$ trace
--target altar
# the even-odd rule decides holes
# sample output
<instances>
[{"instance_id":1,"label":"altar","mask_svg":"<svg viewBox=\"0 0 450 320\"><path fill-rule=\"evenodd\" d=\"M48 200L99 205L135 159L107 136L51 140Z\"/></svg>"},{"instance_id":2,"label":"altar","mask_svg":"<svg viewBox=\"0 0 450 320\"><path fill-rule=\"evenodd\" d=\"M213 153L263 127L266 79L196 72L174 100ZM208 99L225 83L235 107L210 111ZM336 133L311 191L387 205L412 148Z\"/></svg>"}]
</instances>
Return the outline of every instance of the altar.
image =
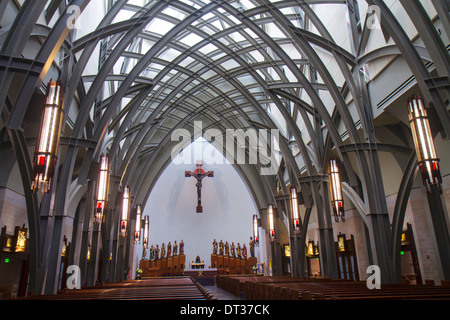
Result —
<instances>
[{"instance_id":1,"label":"altar","mask_svg":"<svg viewBox=\"0 0 450 320\"><path fill-rule=\"evenodd\" d=\"M190 264L189 268L192 269L203 269L205 268L205 264L203 260L201 260L200 256L197 256Z\"/></svg>"},{"instance_id":2,"label":"altar","mask_svg":"<svg viewBox=\"0 0 450 320\"><path fill-rule=\"evenodd\" d=\"M194 278L196 281L202 285L207 286L211 286L215 284L215 278L218 274L218 270L214 268L208 268L204 269L192 269L184 270L184 274L182 275Z\"/></svg>"}]
</instances>

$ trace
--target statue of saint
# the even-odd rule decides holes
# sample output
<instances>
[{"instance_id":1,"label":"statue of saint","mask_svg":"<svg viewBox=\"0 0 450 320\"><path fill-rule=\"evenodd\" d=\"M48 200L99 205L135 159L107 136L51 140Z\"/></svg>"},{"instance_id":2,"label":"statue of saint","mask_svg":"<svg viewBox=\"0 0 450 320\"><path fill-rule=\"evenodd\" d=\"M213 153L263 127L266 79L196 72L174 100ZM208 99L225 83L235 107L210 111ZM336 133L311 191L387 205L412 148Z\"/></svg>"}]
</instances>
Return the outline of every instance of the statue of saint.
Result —
<instances>
[{"instance_id":1,"label":"statue of saint","mask_svg":"<svg viewBox=\"0 0 450 320\"><path fill-rule=\"evenodd\" d=\"M173 253L174 257L176 255L178 255L178 245L176 239L173 246Z\"/></svg>"},{"instance_id":2,"label":"statue of saint","mask_svg":"<svg viewBox=\"0 0 450 320\"><path fill-rule=\"evenodd\" d=\"M219 245L219 255L223 255L224 253L224 245L222 240L220 240Z\"/></svg>"},{"instance_id":3,"label":"statue of saint","mask_svg":"<svg viewBox=\"0 0 450 320\"><path fill-rule=\"evenodd\" d=\"M166 249L165 244L164 242L161 246L161 259L165 258L166 253Z\"/></svg>"},{"instance_id":4,"label":"statue of saint","mask_svg":"<svg viewBox=\"0 0 450 320\"><path fill-rule=\"evenodd\" d=\"M230 248L228 243L226 240L225 247L225 255L228 256L229 256L230 250Z\"/></svg>"},{"instance_id":5,"label":"statue of saint","mask_svg":"<svg viewBox=\"0 0 450 320\"><path fill-rule=\"evenodd\" d=\"M239 243L237 243L237 256L238 258L242 258L241 253L241 248Z\"/></svg>"},{"instance_id":6,"label":"statue of saint","mask_svg":"<svg viewBox=\"0 0 450 320\"><path fill-rule=\"evenodd\" d=\"M146 259L147 252L147 248L145 247L143 247L142 260L146 260L145 257Z\"/></svg>"},{"instance_id":7,"label":"statue of saint","mask_svg":"<svg viewBox=\"0 0 450 320\"><path fill-rule=\"evenodd\" d=\"M247 257L247 249L245 244L243 244L242 252L242 256L244 260L245 259L246 261Z\"/></svg>"},{"instance_id":8,"label":"statue of saint","mask_svg":"<svg viewBox=\"0 0 450 320\"><path fill-rule=\"evenodd\" d=\"M167 257L170 257L172 253L172 246L170 240L167 246Z\"/></svg>"},{"instance_id":9,"label":"statue of saint","mask_svg":"<svg viewBox=\"0 0 450 320\"><path fill-rule=\"evenodd\" d=\"M255 242L251 236L250 238L250 244L249 242L250 249L250 253L251 257L254 257L255 256L254 245L255 247Z\"/></svg>"},{"instance_id":10,"label":"statue of saint","mask_svg":"<svg viewBox=\"0 0 450 320\"><path fill-rule=\"evenodd\" d=\"M149 260L151 261L155 260L154 259L155 250L153 245L151 245L150 250L150 256Z\"/></svg>"},{"instance_id":11,"label":"statue of saint","mask_svg":"<svg viewBox=\"0 0 450 320\"><path fill-rule=\"evenodd\" d=\"M232 257L236 257L235 247L234 242L232 242L231 247L231 255Z\"/></svg>"},{"instance_id":12,"label":"statue of saint","mask_svg":"<svg viewBox=\"0 0 450 320\"><path fill-rule=\"evenodd\" d=\"M184 244L183 240L181 240L180 245L180 255L183 255L184 253Z\"/></svg>"},{"instance_id":13,"label":"statue of saint","mask_svg":"<svg viewBox=\"0 0 450 320\"><path fill-rule=\"evenodd\" d=\"M213 244L213 254L217 254L218 248L218 244L215 238L212 244Z\"/></svg>"},{"instance_id":14,"label":"statue of saint","mask_svg":"<svg viewBox=\"0 0 450 320\"><path fill-rule=\"evenodd\" d=\"M160 250L158 245L156 245L155 252L155 260L159 260L159 254Z\"/></svg>"}]
</instances>

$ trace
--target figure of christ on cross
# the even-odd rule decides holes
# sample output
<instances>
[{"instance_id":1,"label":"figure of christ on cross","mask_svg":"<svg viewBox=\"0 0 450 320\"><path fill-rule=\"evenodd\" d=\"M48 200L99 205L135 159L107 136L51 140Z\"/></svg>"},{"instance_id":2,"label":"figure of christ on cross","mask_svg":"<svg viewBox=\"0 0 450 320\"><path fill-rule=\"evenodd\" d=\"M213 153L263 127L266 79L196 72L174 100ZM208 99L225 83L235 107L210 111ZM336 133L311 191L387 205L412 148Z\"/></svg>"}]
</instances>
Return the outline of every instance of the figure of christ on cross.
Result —
<instances>
[{"instance_id":1,"label":"figure of christ on cross","mask_svg":"<svg viewBox=\"0 0 450 320\"><path fill-rule=\"evenodd\" d=\"M214 171L209 171L205 172L202 168L202 161L198 160L200 161L196 161L196 164L197 168L193 171L185 171L185 177L193 177L197 179L196 188L197 186L198 203L196 208L196 212L199 213L203 212L203 209L201 205L201 194L202 182L203 178L208 177L214 177Z\"/></svg>"}]
</instances>

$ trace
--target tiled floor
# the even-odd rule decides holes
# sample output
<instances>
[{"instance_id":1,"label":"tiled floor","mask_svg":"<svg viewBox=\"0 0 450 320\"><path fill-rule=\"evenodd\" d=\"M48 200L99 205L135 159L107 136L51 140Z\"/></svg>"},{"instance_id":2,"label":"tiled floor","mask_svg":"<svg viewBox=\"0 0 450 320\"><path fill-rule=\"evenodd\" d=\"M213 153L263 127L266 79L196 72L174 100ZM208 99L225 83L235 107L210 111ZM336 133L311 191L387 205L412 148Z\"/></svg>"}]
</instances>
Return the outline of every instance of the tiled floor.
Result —
<instances>
[{"instance_id":1,"label":"tiled floor","mask_svg":"<svg viewBox=\"0 0 450 320\"><path fill-rule=\"evenodd\" d=\"M241 299L237 297L226 291L215 286L203 286L206 290L210 292L217 300L239 300Z\"/></svg>"}]
</instances>

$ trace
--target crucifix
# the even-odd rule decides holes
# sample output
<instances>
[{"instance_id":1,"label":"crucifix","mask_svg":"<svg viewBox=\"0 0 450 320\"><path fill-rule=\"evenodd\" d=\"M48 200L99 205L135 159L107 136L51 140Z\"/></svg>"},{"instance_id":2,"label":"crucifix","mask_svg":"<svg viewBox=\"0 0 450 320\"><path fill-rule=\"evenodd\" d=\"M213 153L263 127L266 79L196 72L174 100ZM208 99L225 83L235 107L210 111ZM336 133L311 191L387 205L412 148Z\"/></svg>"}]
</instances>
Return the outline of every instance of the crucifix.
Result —
<instances>
[{"instance_id":1,"label":"crucifix","mask_svg":"<svg viewBox=\"0 0 450 320\"><path fill-rule=\"evenodd\" d=\"M214 171L209 171L205 172L202 168L202 161L197 161L196 164L197 168L193 171L185 171L185 177L193 177L197 179L196 188L197 186L198 203L196 208L196 212L199 213L203 212L201 204L201 194L202 182L203 178L208 177L214 177Z\"/></svg>"}]
</instances>

